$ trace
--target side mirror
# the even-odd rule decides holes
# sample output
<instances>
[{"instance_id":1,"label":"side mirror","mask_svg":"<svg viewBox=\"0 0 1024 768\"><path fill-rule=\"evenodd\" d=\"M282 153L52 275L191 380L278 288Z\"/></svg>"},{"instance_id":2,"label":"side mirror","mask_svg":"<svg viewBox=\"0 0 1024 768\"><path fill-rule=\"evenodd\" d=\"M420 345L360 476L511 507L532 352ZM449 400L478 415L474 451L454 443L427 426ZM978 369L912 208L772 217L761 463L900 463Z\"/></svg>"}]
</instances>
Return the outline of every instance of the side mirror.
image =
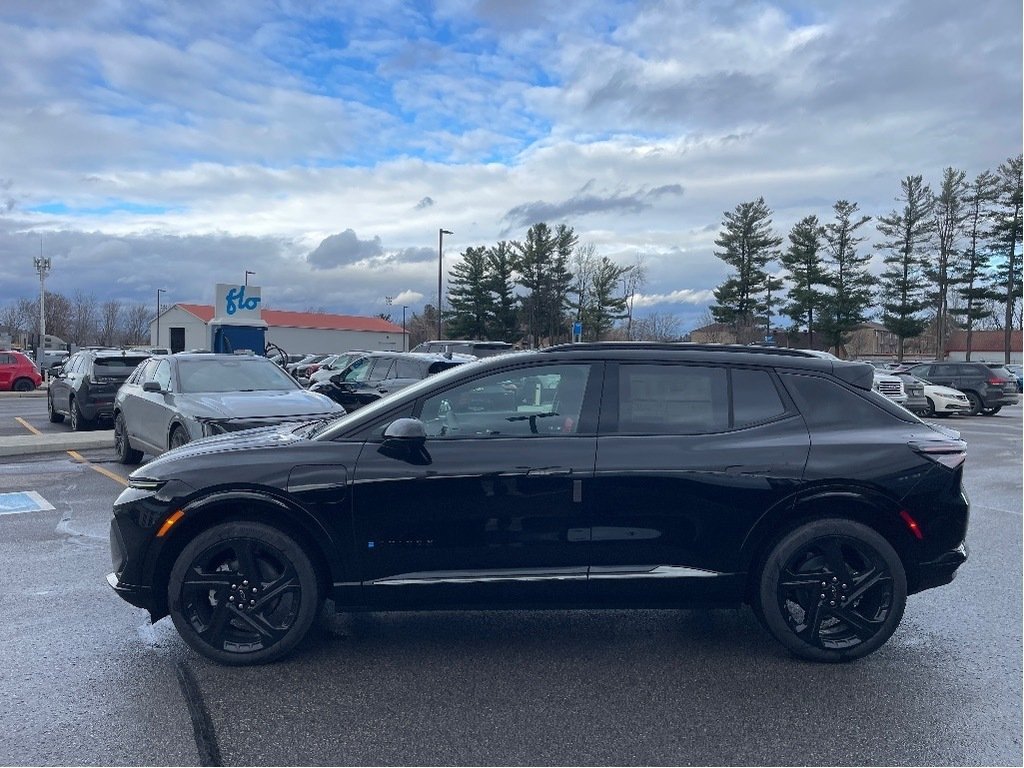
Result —
<instances>
[{"instance_id":1,"label":"side mirror","mask_svg":"<svg viewBox=\"0 0 1024 768\"><path fill-rule=\"evenodd\" d=\"M411 418L399 418L390 424L385 430L383 436L386 441L399 441L405 443L424 443L426 439L426 430L424 425L419 419Z\"/></svg>"},{"instance_id":2,"label":"side mirror","mask_svg":"<svg viewBox=\"0 0 1024 768\"><path fill-rule=\"evenodd\" d=\"M155 381L146 381L143 385L143 391L148 392L154 392L158 393L162 391L161 387L159 383Z\"/></svg>"},{"instance_id":3,"label":"side mirror","mask_svg":"<svg viewBox=\"0 0 1024 768\"><path fill-rule=\"evenodd\" d=\"M382 455L418 466L426 466L431 464L432 460L426 448L426 429L420 420L412 418L399 418L393 422L384 430L384 441L378 450Z\"/></svg>"}]
</instances>

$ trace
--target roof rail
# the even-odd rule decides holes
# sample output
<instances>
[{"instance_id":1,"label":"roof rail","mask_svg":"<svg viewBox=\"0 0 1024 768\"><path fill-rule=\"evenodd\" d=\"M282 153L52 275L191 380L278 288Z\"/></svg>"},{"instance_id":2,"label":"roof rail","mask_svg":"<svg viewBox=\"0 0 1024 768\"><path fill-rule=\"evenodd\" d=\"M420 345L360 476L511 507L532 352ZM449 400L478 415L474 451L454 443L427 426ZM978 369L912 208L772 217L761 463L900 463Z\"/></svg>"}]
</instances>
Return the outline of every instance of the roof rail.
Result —
<instances>
[{"instance_id":1,"label":"roof rail","mask_svg":"<svg viewBox=\"0 0 1024 768\"><path fill-rule=\"evenodd\" d=\"M815 357L799 349L733 344L705 344L689 342L651 342L610 341L606 342L594 342L561 344L543 348L539 352L546 352L572 350L585 351L618 350L664 350L687 351L702 351L776 355L810 358Z\"/></svg>"}]
</instances>

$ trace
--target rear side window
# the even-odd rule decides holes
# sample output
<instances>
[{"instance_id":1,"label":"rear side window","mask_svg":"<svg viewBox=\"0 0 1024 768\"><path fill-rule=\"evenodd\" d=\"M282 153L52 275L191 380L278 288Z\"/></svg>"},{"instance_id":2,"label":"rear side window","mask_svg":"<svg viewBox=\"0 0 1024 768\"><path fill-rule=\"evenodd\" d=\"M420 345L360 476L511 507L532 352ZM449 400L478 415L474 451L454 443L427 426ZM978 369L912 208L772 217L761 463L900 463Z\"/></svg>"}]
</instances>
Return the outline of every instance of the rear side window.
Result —
<instances>
[{"instance_id":1,"label":"rear side window","mask_svg":"<svg viewBox=\"0 0 1024 768\"><path fill-rule=\"evenodd\" d=\"M15 364L16 360L13 355L2 353L0 353L0 365L8 365Z\"/></svg>"},{"instance_id":2,"label":"rear side window","mask_svg":"<svg viewBox=\"0 0 1024 768\"><path fill-rule=\"evenodd\" d=\"M404 358L399 358L396 363L396 367L395 378L404 379L417 379L421 377L421 367L418 362Z\"/></svg>"},{"instance_id":3,"label":"rear side window","mask_svg":"<svg viewBox=\"0 0 1024 768\"><path fill-rule=\"evenodd\" d=\"M726 369L700 366L629 364L619 366L619 416L618 431L622 433L665 434L686 434L723 431L729 427L728 392Z\"/></svg>"},{"instance_id":4,"label":"rear side window","mask_svg":"<svg viewBox=\"0 0 1024 768\"><path fill-rule=\"evenodd\" d=\"M770 420L784 414L786 409L771 377L766 371L739 369L733 369L731 372L732 380L733 412L733 426L737 428Z\"/></svg>"},{"instance_id":5,"label":"rear side window","mask_svg":"<svg viewBox=\"0 0 1024 768\"><path fill-rule=\"evenodd\" d=\"M838 383L824 378L795 374L781 374L784 383L809 426L815 429L853 429L876 426L891 426L894 422L894 417L900 420L912 422L917 421L909 412L904 411L880 394L866 391L863 396L850 391Z\"/></svg>"}]
</instances>

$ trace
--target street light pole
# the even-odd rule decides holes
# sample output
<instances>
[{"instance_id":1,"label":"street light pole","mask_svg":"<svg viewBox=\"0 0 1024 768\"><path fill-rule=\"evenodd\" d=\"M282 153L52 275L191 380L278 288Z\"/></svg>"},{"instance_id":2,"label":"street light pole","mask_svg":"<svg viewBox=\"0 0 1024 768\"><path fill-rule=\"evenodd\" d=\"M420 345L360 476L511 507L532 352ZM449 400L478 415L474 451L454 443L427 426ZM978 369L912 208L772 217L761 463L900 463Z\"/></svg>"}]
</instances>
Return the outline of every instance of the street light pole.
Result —
<instances>
[{"instance_id":1,"label":"street light pole","mask_svg":"<svg viewBox=\"0 0 1024 768\"><path fill-rule=\"evenodd\" d=\"M439 245L438 282L437 330L437 339L442 340L442 307L443 303L442 296L442 286L443 236L446 234L450 235L455 233L441 228L439 231Z\"/></svg>"},{"instance_id":2,"label":"street light pole","mask_svg":"<svg viewBox=\"0 0 1024 768\"><path fill-rule=\"evenodd\" d=\"M403 339L403 352L407 351L407 346L406 319L406 315L407 305L403 305L402 309L403 313L402 319Z\"/></svg>"},{"instance_id":3,"label":"street light pole","mask_svg":"<svg viewBox=\"0 0 1024 768\"><path fill-rule=\"evenodd\" d=\"M257 272L246 270L245 269L245 274L244 285L247 286L248 284L248 276L251 275L255 275L256 273Z\"/></svg>"},{"instance_id":4,"label":"street light pole","mask_svg":"<svg viewBox=\"0 0 1024 768\"><path fill-rule=\"evenodd\" d=\"M160 305L160 295L165 292L167 292L166 289L157 289L156 294L156 341L155 346L160 348L160 312L161 314Z\"/></svg>"}]
</instances>

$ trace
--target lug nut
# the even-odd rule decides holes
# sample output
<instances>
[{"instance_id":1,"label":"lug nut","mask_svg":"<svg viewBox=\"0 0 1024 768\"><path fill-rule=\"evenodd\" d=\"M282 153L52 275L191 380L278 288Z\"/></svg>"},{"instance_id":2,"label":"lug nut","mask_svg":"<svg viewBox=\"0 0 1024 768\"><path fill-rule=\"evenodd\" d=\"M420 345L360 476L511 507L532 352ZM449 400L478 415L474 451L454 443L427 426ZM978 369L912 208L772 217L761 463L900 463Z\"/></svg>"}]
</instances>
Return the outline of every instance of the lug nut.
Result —
<instances>
[{"instance_id":1,"label":"lug nut","mask_svg":"<svg viewBox=\"0 0 1024 768\"><path fill-rule=\"evenodd\" d=\"M235 599L235 597L234 596L230 596L229 599L229 601L233 602Z\"/></svg>"},{"instance_id":2,"label":"lug nut","mask_svg":"<svg viewBox=\"0 0 1024 768\"><path fill-rule=\"evenodd\" d=\"M834 576L832 578L832 582L837 582L838 580L838 578Z\"/></svg>"},{"instance_id":3,"label":"lug nut","mask_svg":"<svg viewBox=\"0 0 1024 768\"><path fill-rule=\"evenodd\" d=\"M255 600L250 600L250 605L255 605Z\"/></svg>"},{"instance_id":4,"label":"lug nut","mask_svg":"<svg viewBox=\"0 0 1024 768\"><path fill-rule=\"evenodd\" d=\"M834 601L830 601L830 606L836 606L836 601L832 600Z\"/></svg>"},{"instance_id":5,"label":"lug nut","mask_svg":"<svg viewBox=\"0 0 1024 768\"><path fill-rule=\"evenodd\" d=\"M820 599L825 599L826 596L823 592L820 596Z\"/></svg>"},{"instance_id":6,"label":"lug nut","mask_svg":"<svg viewBox=\"0 0 1024 768\"><path fill-rule=\"evenodd\" d=\"M253 586L252 591L254 594L258 591L256 587L254 587Z\"/></svg>"},{"instance_id":7,"label":"lug nut","mask_svg":"<svg viewBox=\"0 0 1024 768\"><path fill-rule=\"evenodd\" d=\"M242 582L243 587L244 586L248 586L248 581L246 580ZM834 578L833 580L835 580Z\"/></svg>"}]
</instances>

